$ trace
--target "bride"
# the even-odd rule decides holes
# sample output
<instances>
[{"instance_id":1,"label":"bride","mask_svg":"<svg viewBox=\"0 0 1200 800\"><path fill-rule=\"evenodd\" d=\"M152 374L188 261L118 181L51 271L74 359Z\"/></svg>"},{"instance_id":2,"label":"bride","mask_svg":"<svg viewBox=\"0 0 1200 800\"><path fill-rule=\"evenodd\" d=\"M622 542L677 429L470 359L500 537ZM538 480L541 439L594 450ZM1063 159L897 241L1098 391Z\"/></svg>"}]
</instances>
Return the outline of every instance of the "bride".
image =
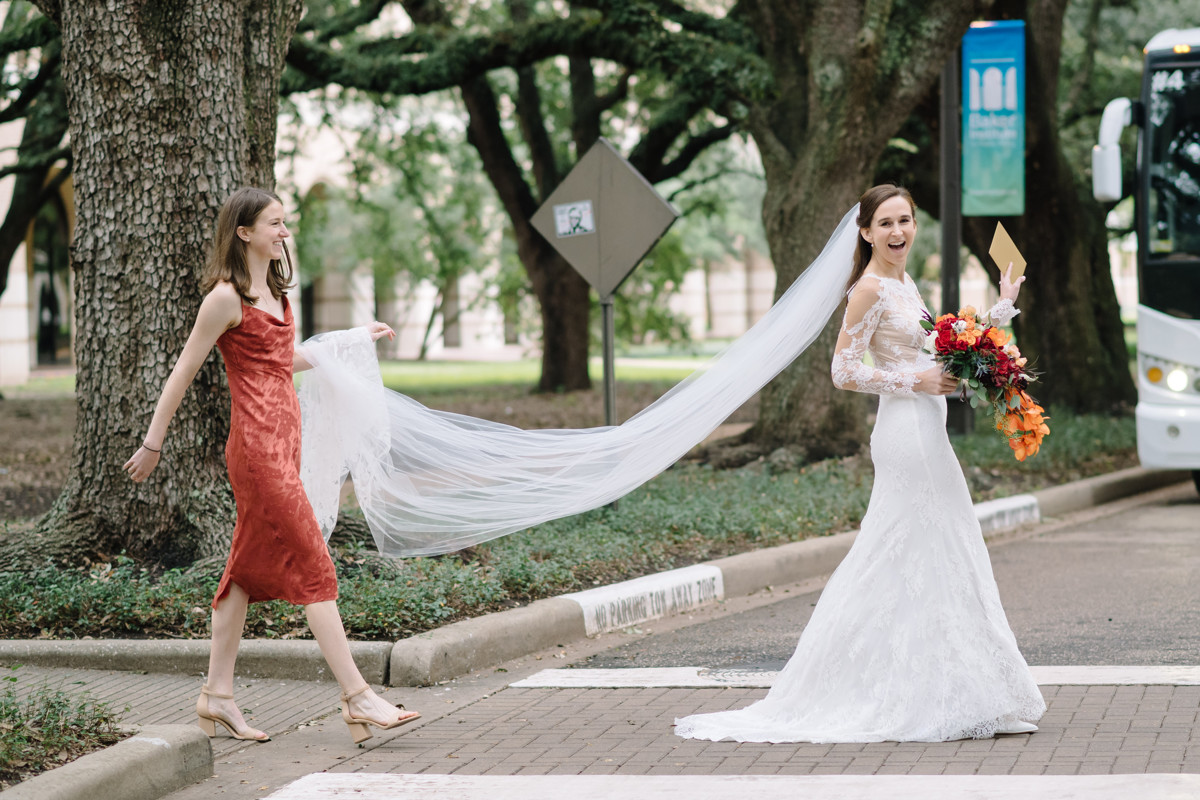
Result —
<instances>
[{"instance_id":1,"label":"bride","mask_svg":"<svg viewBox=\"0 0 1200 800\"><path fill-rule=\"evenodd\" d=\"M861 198L857 223L859 231L846 311L831 369L837 387L881 395L870 447L876 475L869 507L854 545L828 583L794 653L765 698L744 709L691 716L676 720L676 734L685 738L766 742L944 741L1033 731L1046 706L1007 623L966 483L945 432L946 396L956 385L923 348L927 333L919 326L926 307L904 267L916 233L915 206L907 190L887 184L869 189ZM1001 279L1001 299L989 313L999 325L1018 313L1012 306L1024 277L1014 283ZM864 353L870 353L873 367L862 363Z\"/></svg>"}]
</instances>

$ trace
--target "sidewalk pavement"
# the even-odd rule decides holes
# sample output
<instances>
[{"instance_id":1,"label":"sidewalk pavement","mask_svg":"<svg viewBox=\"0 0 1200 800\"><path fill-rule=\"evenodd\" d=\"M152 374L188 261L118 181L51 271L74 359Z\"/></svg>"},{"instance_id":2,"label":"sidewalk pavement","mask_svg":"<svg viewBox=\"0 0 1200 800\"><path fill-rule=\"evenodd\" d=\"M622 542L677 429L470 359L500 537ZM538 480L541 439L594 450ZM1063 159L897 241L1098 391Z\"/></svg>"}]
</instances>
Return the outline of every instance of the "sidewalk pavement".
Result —
<instances>
[{"instance_id":1,"label":"sidewalk pavement","mask_svg":"<svg viewBox=\"0 0 1200 800\"><path fill-rule=\"evenodd\" d=\"M1200 773L1200 686L1043 686L1049 709L1037 736L936 744L782 745L689 742L674 738L669 725L675 716L744 705L766 693L762 688L661 688L593 689L509 688L510 684L545 669L579 662L636 634L618 632L555 643L503 663L424 688L389 689L383 696L421 711L424 719L398 731L380 732L362 748L354 748L336 710L338 691L334 683L273 678L240 679L235 689L251 723L273 734L271 744L250 744L226 738L213 739L214 778L170 795L171 800L198 800L203 797L258 798L313 772L391 772L466 775L627 775L1014 774ZM192 724L199 676L45 667L26 664L8 672L19 694L45 683L86 691L118 708L128 706L127 724ZM655 631L665 631L708 619L739 613L821 585L819 574L789 588L780 581L752 595L731 596L722 603L691 610L688 615L656 620ZM1191 490L1176 486L1121 500L1114 507L1134 507ZM1104 494L1093 487L1077 491L1092 498ZM1077 518L1109 512L1085 508Z\"/></svg>"}]
</instances>

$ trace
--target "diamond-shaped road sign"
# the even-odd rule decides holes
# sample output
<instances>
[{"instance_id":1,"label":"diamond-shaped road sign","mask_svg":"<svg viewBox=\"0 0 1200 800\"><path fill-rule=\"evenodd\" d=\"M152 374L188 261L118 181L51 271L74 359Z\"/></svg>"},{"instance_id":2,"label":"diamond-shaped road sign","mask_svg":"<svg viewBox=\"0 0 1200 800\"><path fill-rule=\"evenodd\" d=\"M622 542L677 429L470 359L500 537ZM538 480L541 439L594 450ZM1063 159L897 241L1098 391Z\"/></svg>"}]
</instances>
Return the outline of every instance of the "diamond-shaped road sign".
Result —
<instances>
[{"instance_id":1,"label":"diamond-shaped road sign","mask_svg":"<svg viewBox=\"0 0 1200 800\"><path fill-rule=\"evenodd\" d=\"M610 297L676 219L679 213L656 192L649 182L604 139L600 138L586 153L530 220L533 225L603 298Z\"/></svg>"}]
</instances>

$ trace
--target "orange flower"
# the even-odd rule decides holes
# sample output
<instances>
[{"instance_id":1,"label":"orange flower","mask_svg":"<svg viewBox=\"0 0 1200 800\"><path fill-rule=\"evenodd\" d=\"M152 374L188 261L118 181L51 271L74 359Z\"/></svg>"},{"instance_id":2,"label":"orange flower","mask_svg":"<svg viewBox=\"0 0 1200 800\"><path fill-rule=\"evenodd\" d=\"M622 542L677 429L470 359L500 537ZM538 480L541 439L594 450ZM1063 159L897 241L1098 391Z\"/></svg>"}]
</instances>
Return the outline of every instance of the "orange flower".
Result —
<instances>
[{"instance_id":1,"label":"orange flower","mask_svg":"<svg viewBox=\"0 0 1200 800\"><path fill-rule=\"evenodd\" d=\"M1044 410L1026 391L1019 391L1020 405L1016 408L1010 408L1003 418L997 421L997 429L1003 431L1009 438L1009 444L1017 460L1022 461L1036 454L1044 437L1050 433L1049 428L1045 421ZM1014 392L1008 391L1005 396L1010 399Z\"/></svg>"},{"instance_id":2,"label":"orange flower","mask_svg":"<svg viewBox=\"0 0 1200 800\"><path fill-rule=\"evenodd\" d=\"M968 330L957 335L957 340L974 347L980 338L981 338L982 334L979 330Z\"/></svg>"},{"instance_id":3,"label":"orange flower","mask_svg":"<svg viewBox=\"0 0 1200 800\"><path fill-rule=\"evenodd\" d=\"M993 327L989 327L985 333L985 337L991 341L997 348L1003 348L1008 344L1011 338L1009 334L1000 329Z\"/></svg>"},{"instance_id":4,"label":"orange flower","mask_svg":"<svg viewBox=\"0 0 1200 800\"><path fill-rule=\"evenodd\" d=\"M968 305L961 308L958 313L959 318L966 320L974 321L977 316L977 308Z\"/></svg>"},{"instance_id":5,"label":"orange flower","mask_svg":"<svg viewBox=\"0 0 1200 800\"><path fill-rule=\"evenodd\" d=\"M935 325L941 323L945 321L952 321L956 319L956 315L949 313L938 316L935 321Z\"/></svg>"}]
</instances>

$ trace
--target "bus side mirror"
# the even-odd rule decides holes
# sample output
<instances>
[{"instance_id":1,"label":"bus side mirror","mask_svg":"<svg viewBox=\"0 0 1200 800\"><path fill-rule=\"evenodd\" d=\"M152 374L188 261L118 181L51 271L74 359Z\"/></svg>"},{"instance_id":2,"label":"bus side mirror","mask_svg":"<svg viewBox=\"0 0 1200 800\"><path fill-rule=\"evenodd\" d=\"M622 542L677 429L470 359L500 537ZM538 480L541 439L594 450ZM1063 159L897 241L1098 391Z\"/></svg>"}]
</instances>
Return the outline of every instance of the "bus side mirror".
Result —
<instances>
[{"instance_id":1,"label":"bus side mirror","mask_svg":"<svg viewBox=\"0 0 1200 800\"><path fill-rule=\"evenodd\" d=\"M1114 202L1120 200L1123 195L1119 143L1121 131L1132 122L1132 102L1126 98L1117 98L1107 104L1102 115L1098 140L1092 151L1093 185L1093 195L1099 202Z\"/></svg>"},{"instance_id":2,"label":"bus side mirror","mask_svg":"<svg viewBox=\"0 0 1200 800\"><path fill-rule=\"evenodd\" d=\"M1093 194L1096 200L1103 202L1116 202L1122 198L1122 172L1119 145L1113 144L1108 146L1095 145L1092 149L1092 164Z\"/></svg>"}]
</instances>

